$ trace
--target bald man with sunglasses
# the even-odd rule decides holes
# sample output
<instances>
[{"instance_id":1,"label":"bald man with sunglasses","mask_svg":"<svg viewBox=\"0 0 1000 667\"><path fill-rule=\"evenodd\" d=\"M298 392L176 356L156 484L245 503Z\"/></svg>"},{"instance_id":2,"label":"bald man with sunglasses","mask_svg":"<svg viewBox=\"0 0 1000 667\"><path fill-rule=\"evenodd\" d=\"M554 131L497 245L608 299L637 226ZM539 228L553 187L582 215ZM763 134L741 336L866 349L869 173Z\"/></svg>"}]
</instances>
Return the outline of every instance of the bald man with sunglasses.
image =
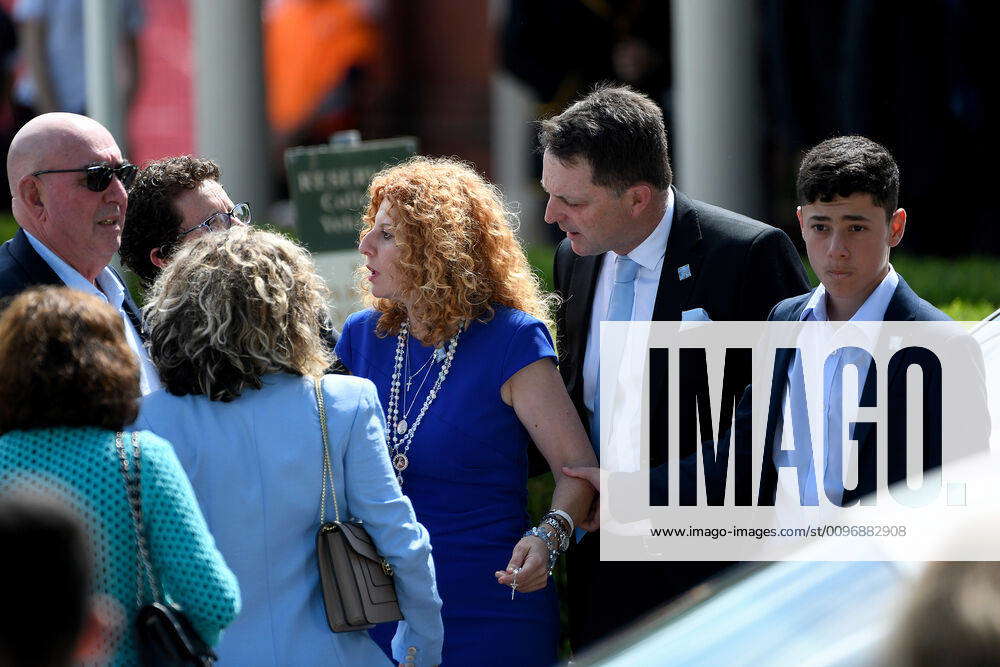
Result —
<instances>
[{"instance_id":1,"label":"bald man with sunglasses","mask_svg":"<svg viewBox=\"0 0 1000 667\"><path fill-rule=\"evenodd\" d=\"M127 341L140 361L140 385L144 395L160 387L156 372L143 345L140 314L120 274L108 265L120 245L128 199L127 189L135 178L137 168L126 161L110 132L99 123L87 117L68 113L48 113L37 117L25 124L12 140L7 158L8 180L14 217L20 228L14 238L0 246L0 309L9 297L35 285L63 285L99 296L121 313Z\"/></svg>"}]
</instances>

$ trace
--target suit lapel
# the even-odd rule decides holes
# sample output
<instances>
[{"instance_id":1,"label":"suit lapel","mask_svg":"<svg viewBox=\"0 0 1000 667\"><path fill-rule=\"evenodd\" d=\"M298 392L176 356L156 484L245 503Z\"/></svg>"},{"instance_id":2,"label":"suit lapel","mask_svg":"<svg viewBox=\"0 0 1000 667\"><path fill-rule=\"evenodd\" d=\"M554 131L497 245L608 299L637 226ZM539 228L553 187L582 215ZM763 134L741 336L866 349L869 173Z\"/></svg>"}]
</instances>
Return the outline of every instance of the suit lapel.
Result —
<instances>
[{"instance_id":1,"label":"suit lapel","mask_svg":"<svg viewBox=\"0 0 1000 667\"><path fill-rule=\"evenodd\" d=\"M695 285L702 277L700 272L703 258L700 243L702 236L697 212L689 198L672 188L674 196L674 212L656 296L652 317L653 321L680 321L683 308L688 305ZM690 276L682 278L678 271L687 266L684 272Z\"/></svg>"},{"instance_id":2,"label":"suit lapel","mask_svg":"<svg viewBox=\"0 0 1000 667\"><path fill-rule=\"evenodd\" d=\"M12 241L11 252L13 257L23 269L29 280L28 285L60 285L64 283L31 245L25 232L19 228Z\"/></svg>"},{"instance_id":3,"label":"suit lapel","mask_svg":"<svg viewBox=\"0 0 1000 667\"><path fill-rule=\"evenodd\" d=\"M11 255L19 264L29 279L27 285L65 285L59 277L43 258L33 248L23 230L19 229L13 238L10 248ZM145 339L141 318L141 314L128 289L127 283L121 275L112 267L112 272L124 287L125 292L123 305L127 315L140 336Z\"/></svg>"},{"instance_id":4,"label":"suit lapel","mask_svg":"<svg viewBox=\"0 0 1000 667\"><path fill-rule=\"evenodd\" d=\"M680 321L683 307L689 304L694 286L701 277L702 253L700 249L701 232L697 214L692 201L671 186L674 194L674 212L652 314L652 321ZM668 378L667 368L663 364L666 358L656 357L663 360L650 364L650 407L652 411L666 411L666 405L662 404L667 395L666 387ZM688 267L685 271L689 276L682 279L678 272L683 267Z\"/></svg>"},{"instance_id":5,"label":"suit lapel","mask_svg":"<svg viewBox=\"0 0 1000 667\"><path fill-rule=\"evenodd\" d=\"M572 397L578 391L582 393L584 357L590 333L591 311L595 295L597 279L604 255L578 257L574 260L568 292L570 296L565 305L567 327L580 334L570 338L572 343L568 352L576 370L571 379L571 384L568 389Z\"/></svg>"},{"instance_id":6,"label":"suit lapel","mask_svg":"<svg viewBox=\"0 0 1000 667\"><path fill-rule=\"evenodd\" d=\"M133 299L125 279L114 267L109 267L112 272L124 288L124 294L123 307L129 319L142 340L146 341L146 336L142 324L141 311Z\"/></svg>"},{"instance_id":7,"label":"suit lapel","mask_svg":"<svg viewBox=\"0 0 1000 667\"><path fill-rule=\"evenodd\" d=\"M888 305L882 321L913 321L916 319L915 314L915 308L912 302L917 299L916 294L903 279L902 276L898 276L898 284Z\"/></svg>"},{"instance_id":8,"label":"suit lapel","mask_svg":"<svg viewBox=\"0 0 1000 667\"><path fill-rule=\"evenodd\" d=\"M768 408L768 415L765 432L763 461L758 499L758 504L774 506L776 497L777 470L774 464L774 453L776 434L779 430L783 430L785 395L788 383L788 371L795 358L795 348L784 347L776 350ZM799 322L807 304L816 290L812 290L791 304L788 310L777 308L771 319L773 321Z\"/></svg>"},{"instance_id":9,"label":"suit lapel","mask_svg":"<svg viewBox=\"0 0 1000 667\"><path fill-rule=\"evenodd\" d=\"M916 300L916 295L908 286L900 275L899 281L887 307L883 321L915 321L914 310L910 303L911 297ZM891 387L897 382L899 374L904 365L901 364L888 379L887 387ZM879 345L883 346L887 342L880 340ZM906 382L905 377L901 380Z\"/></svg>"}]
</instances>

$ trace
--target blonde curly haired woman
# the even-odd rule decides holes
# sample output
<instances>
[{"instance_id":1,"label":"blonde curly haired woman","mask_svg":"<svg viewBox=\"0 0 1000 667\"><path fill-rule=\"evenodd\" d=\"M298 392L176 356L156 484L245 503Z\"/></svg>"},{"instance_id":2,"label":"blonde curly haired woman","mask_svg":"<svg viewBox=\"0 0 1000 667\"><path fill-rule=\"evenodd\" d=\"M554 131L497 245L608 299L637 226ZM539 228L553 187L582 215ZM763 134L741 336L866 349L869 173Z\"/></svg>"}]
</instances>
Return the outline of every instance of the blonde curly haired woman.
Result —
<instances>
[{"instance_id":1,"label":"blonde curly haired woman","mask_svg":"<svg viewBox=\"0 0 1000 667\"><path fill-rule=\"evenodd\" d=\"M222 663L238 665L372 665L389 663L365 631L330 633L321 596L315 545L323 480L323 446L314 383L319 383L324 396L336 500L342 516L362 519L379 552L393 566L399 602L405 619L396 625L396 661L431 666L440 662L442 624L427 531L417 522L393 475L386 452L383 415L374 387L367 380L323 374L331 359L316 326L326 308L326 289L304 249L276 234L244 227L208 234L185 246L155 281L144 313L150 337L150 352L165 388L144 398L137 424L170 439L191 481L220 550L241 582L244 607L216 650Z\"/></svg>"},{"instance_id":2,"label":"blonde curly haired woman","mask_svg":"<svg viewBox=\"0 0 1000 667\"><path fill-rule=\"evenodd\" d=\"M555 663L559 620L550 569L591 507L592 491L585 482L561 474L563 465L596 465L594 455L556 369L547 303L516 239L499 191L466 165L452 160L418 157L378 173L371 183L359 249L367 261L360 281L370 308L348 317L336 352L351 373L373 380L387 414L389 453L404 493L411 498L418 518L431 532L445 624L444 665L488 664L545 665ZM527 455L533 440L549 463L556 481L551 508L537 527L530 527L526 509ZM387 635L374 632L385 648Z\"/></svg>"}]
</instances>

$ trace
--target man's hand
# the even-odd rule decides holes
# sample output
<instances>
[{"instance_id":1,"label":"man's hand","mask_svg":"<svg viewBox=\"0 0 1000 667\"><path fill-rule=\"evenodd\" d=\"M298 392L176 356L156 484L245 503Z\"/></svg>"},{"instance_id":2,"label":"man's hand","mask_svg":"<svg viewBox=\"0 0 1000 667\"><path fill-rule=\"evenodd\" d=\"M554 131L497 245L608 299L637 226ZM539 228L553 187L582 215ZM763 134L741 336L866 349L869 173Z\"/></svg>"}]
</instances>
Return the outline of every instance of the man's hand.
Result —
<instances>
[{"instance_id":1,"label":"man's hand","mask_svg":"<svg viewBox=\"0 0 1000 667\"><path fill-rule=\"evenodd\" d=\"M600 488L602 473L601 469L597 467L585 466L578 467L563 467L562 471L564 475L587 481L594 489L596 494L592 502L585 519L578 523L578 527L589 532L596 532L600 527Z\"/></svg>"}]
</instances>

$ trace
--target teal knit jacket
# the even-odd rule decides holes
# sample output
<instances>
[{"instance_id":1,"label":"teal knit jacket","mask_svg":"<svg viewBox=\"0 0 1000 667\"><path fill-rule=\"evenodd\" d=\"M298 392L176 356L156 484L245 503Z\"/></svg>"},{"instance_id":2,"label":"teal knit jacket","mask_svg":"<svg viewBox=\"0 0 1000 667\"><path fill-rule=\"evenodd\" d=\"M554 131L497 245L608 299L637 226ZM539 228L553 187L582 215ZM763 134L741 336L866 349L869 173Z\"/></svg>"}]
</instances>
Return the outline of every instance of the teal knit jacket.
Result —
<instances>
[{"instance_id":1,"label":"teal knit jacket","mask_svg":"<svg viewBox=\"0 0 1000 667\"><path fill-rule=\"evenodd\" d=\"M93 590L117 601L121 608L123 622L107 651L114 665L138 664L134 626L137 609L137 553L134 530L124 482L121 473L114 432L95 428L49 428L8 432L0 438L0 494L16 488L18 492L60 496L79 512L91 537L94 569ZM238 583L216 548L186 476L169 443L150 432L141 432L141 489L143 517L150 556L161 590L184 611L206 642L217 643L220 633L235 617L241 607ZM125 442L132 471L131 438L126 433ZM150 600L149 590L143 590L144 603Z\"/></svg>"}]
</instances>

